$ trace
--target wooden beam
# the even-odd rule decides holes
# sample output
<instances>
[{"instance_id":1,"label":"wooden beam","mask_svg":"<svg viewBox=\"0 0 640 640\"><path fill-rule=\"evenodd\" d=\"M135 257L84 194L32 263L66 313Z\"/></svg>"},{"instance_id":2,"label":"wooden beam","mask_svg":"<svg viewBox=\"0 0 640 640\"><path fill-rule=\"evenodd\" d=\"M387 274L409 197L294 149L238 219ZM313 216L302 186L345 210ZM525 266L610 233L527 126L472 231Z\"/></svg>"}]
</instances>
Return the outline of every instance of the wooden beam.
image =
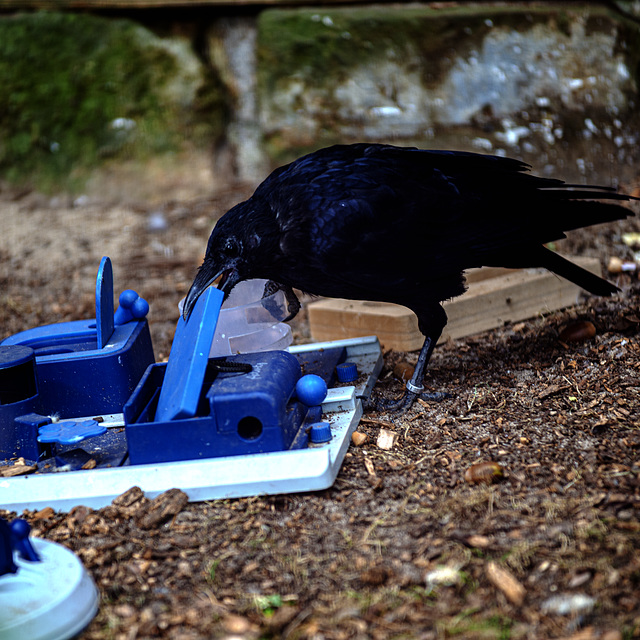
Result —
<instances>
[{"instance_id":1,"label":"wooden beam","mask_svg":"<svg viewBox=\"0 0 640 640\"><path fill-rule=\"evenodd\" d=\"M478 269L467 272L468 291L463 295L443 304L449 319L440 342L451 338L456 339L501 326L506 322L517 322L576 304L583 289L543 269L521 270L497 269ZM418 329L417 318L413 312L401 306L388 303L334 299L325 299L309 304L308 309L311 334L314 340L321 341L370 335L377 335L384 347L405 351L415 350L421 348L424 338ZM597 259L570 257L572 261L594 273L601 275L600 263Z\"/></svg>"}]
</instances>

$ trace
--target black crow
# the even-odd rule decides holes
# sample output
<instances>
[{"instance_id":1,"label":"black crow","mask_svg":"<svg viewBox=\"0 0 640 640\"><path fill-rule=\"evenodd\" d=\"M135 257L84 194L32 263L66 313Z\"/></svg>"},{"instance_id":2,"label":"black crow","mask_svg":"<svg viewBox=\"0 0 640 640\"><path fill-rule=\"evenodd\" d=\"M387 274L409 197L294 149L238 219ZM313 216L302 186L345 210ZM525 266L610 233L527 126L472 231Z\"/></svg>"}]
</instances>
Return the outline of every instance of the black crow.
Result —
<instances>
[{"instance_id":1,"label":"black crow","mask_svg":"<svg viewBox=\"0 0 640 640\"><path fill-rule=\"evenodd\" d=\"M321 296L391 302L406 306L416 312L425 341L404 398L397 408L406 408L423 390L423 373L448 318L440 303L465 292L464 269L485 266L516 268L544 267L596 295L610 295L618 288L548 249L543 244L565 237L565 231L632 216L631 210L600 200L625 201L632 199L607 187L569 185L560 180L530 175L528 165L515 159L464 152L424 150L377 144L338 145L316 151L274 171L248 200L237 205L220 218L210 235L204 261L191 287L184 306L184 316L187 320L199 295L217 279L226 296L239 281L260 277L270 281L264 295L278 288L285 290L292 318L300 307L292 288Z\"/></svg>"}]
</instances>

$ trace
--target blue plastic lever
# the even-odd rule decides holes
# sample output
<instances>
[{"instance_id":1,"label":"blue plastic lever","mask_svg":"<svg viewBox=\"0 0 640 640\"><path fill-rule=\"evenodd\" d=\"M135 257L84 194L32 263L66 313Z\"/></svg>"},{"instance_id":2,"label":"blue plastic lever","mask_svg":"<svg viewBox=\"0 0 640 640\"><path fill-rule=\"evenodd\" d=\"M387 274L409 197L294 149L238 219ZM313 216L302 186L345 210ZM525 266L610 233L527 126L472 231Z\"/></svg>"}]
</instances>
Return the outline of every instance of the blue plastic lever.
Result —
<instances>
[{"instance_id":1,"label":"blue plastic lever","mask_svg":"<svg viewBox=\"0 0 640 640\"><path fill-rule=\"evenodd\" d=\"M96 315L97 343L97 348L102 350L111 337L114 331L114 325L113 274L111 260L107 257L103 257L97 273L95 297Z\"/></svg>"},{"instance_id":2,"label":"blue plastic lever","mask_svg":"<svg viewBox=\"0 0 640 640\"><path fill-rule=\"evenodd\" d=\"M209 287L199 298L187 323L181 315L178 322L156 411L155 422L162 422L193 417L196 413L206 370L210 349L224 296L223 292L214 287Z\"/></svg>"}]
</instances>

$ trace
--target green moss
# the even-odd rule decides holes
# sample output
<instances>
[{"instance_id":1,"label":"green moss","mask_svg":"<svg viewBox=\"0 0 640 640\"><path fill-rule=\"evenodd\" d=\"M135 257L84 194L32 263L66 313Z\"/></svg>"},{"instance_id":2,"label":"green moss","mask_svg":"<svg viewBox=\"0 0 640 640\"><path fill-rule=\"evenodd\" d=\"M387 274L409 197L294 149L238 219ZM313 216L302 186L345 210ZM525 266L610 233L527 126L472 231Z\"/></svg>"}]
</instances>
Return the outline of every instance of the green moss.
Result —
<instances>
[{"instance_id":1,"label":"green moss","mask_svg":"<svg viewBox=\"0 0 640 640\"><path fill-rule=\"evenodd\" d=\"M189 127L200 127L197 134L202 137L202 121L194 121L183 105L172 97L172 86L179 71L176 55L150 32L127 20L113 20L87 15L42 12L0 19L0 176L16 182L31 181L44 188L58 186L73 187L78 178L105 159L119 156L128 158L175 149ZM193 103L209 111L215 104L208 86L194 79Z\"/></svg>"},{"instance_id":2,"label":"green moss","mask_svg":"<svg viewBox=\"0 0 640 640\"><path fill-rule=\"evenodd\" d=\"M344 79L353 66L392 55L400 59L415 56L423 61L428 60L424 79L427 85L437 81L454 61L450 53L455 50L457 56L464 54L460 46L472 47L480 44L491 28L491 22L519 30L530 29L534 21L548 21L552 15L561 22L569 24L565 8L558 6L533 7L461 5L444 10L409 6L391 10L387 7L294 9L269 9L260 14L258 28L259 83L265 91L277 89L279 82L295 78L312 81L319 86Z\"/></svg>"}]
</instances>

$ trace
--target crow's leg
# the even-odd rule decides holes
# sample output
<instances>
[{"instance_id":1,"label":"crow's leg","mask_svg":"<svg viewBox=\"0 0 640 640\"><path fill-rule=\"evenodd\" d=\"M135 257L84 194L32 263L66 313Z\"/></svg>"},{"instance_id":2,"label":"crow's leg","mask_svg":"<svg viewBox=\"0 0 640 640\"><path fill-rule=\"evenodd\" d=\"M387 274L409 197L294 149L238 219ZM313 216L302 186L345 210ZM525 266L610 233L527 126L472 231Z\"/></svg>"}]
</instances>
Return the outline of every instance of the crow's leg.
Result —
<instances>
[{"instance_id":1,"label":"crow's leg","mask_svg":"<svg viewBox=\"0 0 640 640\"><path fill-rule=\"evenodd\" d=\"M301 308L300 302L290 286L281 284L271 280L269 280L265 285L263 296L263 300L281 290L284 292L287 303L287 308L289 313L287 317L281 320L281 322L286 322L294 318L300 310ZM268 311L275 317L276 313L269 303L265 302L263 304Z\"/></svg>"},{"instance_id":2,"label":"crow's leg","mask_svg":"<svg viewBox=\"0 0 640 640\"><path fill-rule=\"evenodd\" d=\"M396 412L403 413L411 407L416 398L420 397L426 400L439 401L449 396L447 392L425 393L423 382L426 369L438 340L446 323L447 318L443 308L439 304L430 309L430 314L419 313L419 324L421 332L426 336L417 361L412 378L406 384L405 394L397 401L389 403L382 403L378 402L376 408Z\"/></svg>"},{"instance_id":3,"label":"crow's leg","mask_svg":"<svg viewBox=\"0 0 640 640\"><path fill-rule=\"evenodd\" d=\"M438 338L434 338L426 337L422 347L411 379L407 381L405 394L399 400L382 406L386 410L403 413L411 407L416 398L420 397L426 400L432 400L439 401L449 396L445 392L425 393L423 382L427 366Z\"/></svg>"}]
</instances>

